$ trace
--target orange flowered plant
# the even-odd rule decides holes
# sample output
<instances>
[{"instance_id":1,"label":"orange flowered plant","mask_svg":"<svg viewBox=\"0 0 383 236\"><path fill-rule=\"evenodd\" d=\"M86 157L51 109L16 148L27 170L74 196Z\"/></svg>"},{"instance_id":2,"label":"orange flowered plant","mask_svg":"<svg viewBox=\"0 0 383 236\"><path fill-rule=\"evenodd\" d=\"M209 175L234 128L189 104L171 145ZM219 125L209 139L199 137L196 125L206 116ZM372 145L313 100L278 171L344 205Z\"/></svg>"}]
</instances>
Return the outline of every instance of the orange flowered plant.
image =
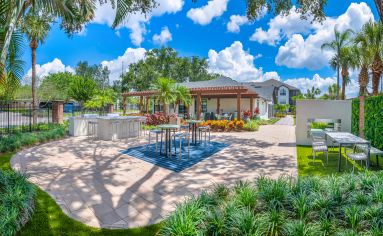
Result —
<instances>
[{"instance_id":1,"label":"orange flowered plant","mask_svg":"<svg viewBox=\"0 0 383 236\"><path fill-rule=\"evenodd\" d=\"M234 119L233 121L223 120L210 120L206 121L201 124L203 126L210 126L213 131L224 131L228 132L234 130L239 130L237 131L243 130L244 124L245 123L241 120Z\"/></svg>"}]
</instances>

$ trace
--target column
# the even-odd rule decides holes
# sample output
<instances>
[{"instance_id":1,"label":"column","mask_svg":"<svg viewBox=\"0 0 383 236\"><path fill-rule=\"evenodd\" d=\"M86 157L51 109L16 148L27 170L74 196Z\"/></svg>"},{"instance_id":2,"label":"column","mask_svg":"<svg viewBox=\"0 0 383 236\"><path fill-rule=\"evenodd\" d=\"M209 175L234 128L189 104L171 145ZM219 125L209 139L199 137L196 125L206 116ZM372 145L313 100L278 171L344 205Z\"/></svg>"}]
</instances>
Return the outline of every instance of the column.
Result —
<instances>
[{"instance_id":1,"label":"column","mask_svg":"<svg viewBox=\"0 0 383 236\"><path fill-rule=\"evenodd\" d=\"M150 98L148 97L146 97L146 102L145 106L146 114L150 113L149 112L149 108Z\"/></svg>"},{"instance_id":2,"label":"column","mask_svg":"<svg viewBox=\"0 0 383 236\"><path fill-rule=\"evenodd\" d=\"M250 109L251 117L250 117L251 119L254 115L254 98L252 95L250 98Z\"/></svg>"},{"instance_id":3,"label":"column","mask_svg":"<svg viewBox=\"0 0 383 236\"><path fill-rule=\"evenodd\" d=\"M198 121L201 117L200 118L201 112L201 93L197 93L197 113L196 115Z\"/></svg>"},{"instance_id":4,"label":"column","mask_svg":"<svg viewBox=\"0 0 383 236\"><path fill-rule=\"evenodd\" d=\"M127 114L126 113L126 104L127 106L126 101L127 99L125 95L123 98L123 115Z\"/></svg>"},{"instance_id":5,"label":"column","mask_svg":"<svg viewBox=\"0 0 383 236\"><path fill-rule=\"evenodd\" d=\"M142 114L144 109L143 108L143 96L140 96L139 109L140 113Z\"/></svg>"},{"instance_id":6,"label":"column","mask_svg":"<svg viewBox=\"0 0 383 236\"><path fill-rule=\"evenodd\" d=\"M114 111L114 104L107 104L107 113L113 113Z\"/></svg>"},{"instance_id":7,"label":"column","mask_svg":"<svg viewBox=\"0 0 383 236\"><path fill-rule=\"evenodd\" d=\"M53 123L59 124L63 124L64 120L64 102L62 101L53 101L52 104L52 119Z\"/></svg>"},{"instance_id":8,"label":"column","mask_svg":"<svg viewBox=\"0 0 383 236\"><path fill-rule=\"evenodd\" d=\"M237 96L237 119L240 120L241 120L241 93L238 93Z\"/></svg>"},{"instance_id":9,"label":"column","mask_svg":"<svg viewBox=\"0 0 383 236\"><path fill-rule=\"evenodd\" d=\"M217 105L216 114L220 114L220 98L217 98Z\"/></svg>"}]
</instances>

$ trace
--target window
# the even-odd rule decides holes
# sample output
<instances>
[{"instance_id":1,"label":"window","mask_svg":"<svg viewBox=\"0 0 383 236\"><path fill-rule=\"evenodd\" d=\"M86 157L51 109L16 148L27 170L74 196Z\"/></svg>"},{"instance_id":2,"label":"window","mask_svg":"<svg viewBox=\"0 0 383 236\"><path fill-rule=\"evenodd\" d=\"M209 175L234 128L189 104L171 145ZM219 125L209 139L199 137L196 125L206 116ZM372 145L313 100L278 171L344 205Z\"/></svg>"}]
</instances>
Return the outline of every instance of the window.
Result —
<instances>
[{"instance_id":1,"label":"window","mask_svg":"<svg viewBox=\"0 0 383 236\"><path fill-rule=\"evenodd\" d=\"M287 92L286 94L286 89L282 88L280 91L280 95L282 96L286 96Z\"/></svg>"},{"instance_id":2,"label":"window","mask_svg":"<svg viewBox=\"0 0 383 236\"><path fill-rule=\"evenodd\" d=\"M285 99L281 99L279 102L279 104L286 104L286 100Z\"/></svg>"}]
</instances>

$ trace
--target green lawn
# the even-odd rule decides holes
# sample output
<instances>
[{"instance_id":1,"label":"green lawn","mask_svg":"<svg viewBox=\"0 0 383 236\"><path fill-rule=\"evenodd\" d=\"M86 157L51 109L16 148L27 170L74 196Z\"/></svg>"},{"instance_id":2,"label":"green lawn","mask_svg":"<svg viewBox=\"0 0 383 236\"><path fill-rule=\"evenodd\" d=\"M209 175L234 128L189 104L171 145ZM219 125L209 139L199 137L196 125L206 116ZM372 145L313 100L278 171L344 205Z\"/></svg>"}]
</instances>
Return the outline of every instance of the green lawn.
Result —
<instances>
[{"instance_id":1,"label":"green lawn","mask_svg":"<svg viewBox=\"0 0 383 236\"><path fill-rule=\"evenodd\" d=\"M298 172L299 176L304 176L317 175L324 176L334 174L340 174L346 172L352 172L352 165L355 164L355 172L365 170L359 165L360 163L359 161L358 164L352 163L348 160L348 165L346 168L346 158L343 154L342 163L342 172L338 173L338 150L340 149L334 148L330 148L329 157L329 161L327 165L326 160L326 156L321 153L317 154L315 161L313 161L312 149L311 146L298 146L297 148L298 168ZM378 169L376 166L376 158L375 157L371 158L372 167L369 169L374 171L378 170L382 170L382 166ZM382 161L380 158L380 164L382 165Z\"/></svg>"},{"instance_id":2,"label":"green lawn","mask_svg":"<svg viewBox=\"0 0 383 236\"><path fill-rule=\"evenodd\" d=\"M19 233L19 235L37 235L41 236L46 235L138 235L147 236L156 235L160 228L160 224L135 229L117 230L98 229L98 228L89 227L68 217L48 194L38 188L37 193L36 206L33 217ZM0 169L5 170L10 170L10 160L14 153L8 153L0 154Z\"/></svg>"}]
</instances>

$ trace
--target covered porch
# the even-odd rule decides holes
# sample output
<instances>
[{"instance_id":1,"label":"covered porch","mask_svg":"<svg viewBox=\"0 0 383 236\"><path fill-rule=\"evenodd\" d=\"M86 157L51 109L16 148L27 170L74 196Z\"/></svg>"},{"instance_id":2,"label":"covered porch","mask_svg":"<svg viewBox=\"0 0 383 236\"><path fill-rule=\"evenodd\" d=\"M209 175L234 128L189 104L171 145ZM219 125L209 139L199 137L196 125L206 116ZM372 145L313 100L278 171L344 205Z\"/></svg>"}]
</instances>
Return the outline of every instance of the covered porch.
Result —
<instances>
[{"instance_id":1,"label":"covered porch","mask_svg":"<svg viewBox=\"0 0 383 236\"><path fill-rule=\"evenodd\" d=\"M190 93L193 99L193 100L190 106L183 106L181 103L178 108L173 107L173 111L177 111L182 114L191 115L199 119L203 118L203 114L208 112L217 114L228 113L235 113L237 119L242 119L242 111L250 111L252 117L255 113L255 99L259 97L254 91L245 86L220 86L217 87L190 88ZM156 96L159 92L151 89L146 91L132 92L123 93L123 100L124 114L127 100L127 97L139 97L139 107L141 113L147 113L151 110L154 113L161 109L155 109L156 105L150 110L150 104L156 104Z\"/></svg>"}]
</instances>

